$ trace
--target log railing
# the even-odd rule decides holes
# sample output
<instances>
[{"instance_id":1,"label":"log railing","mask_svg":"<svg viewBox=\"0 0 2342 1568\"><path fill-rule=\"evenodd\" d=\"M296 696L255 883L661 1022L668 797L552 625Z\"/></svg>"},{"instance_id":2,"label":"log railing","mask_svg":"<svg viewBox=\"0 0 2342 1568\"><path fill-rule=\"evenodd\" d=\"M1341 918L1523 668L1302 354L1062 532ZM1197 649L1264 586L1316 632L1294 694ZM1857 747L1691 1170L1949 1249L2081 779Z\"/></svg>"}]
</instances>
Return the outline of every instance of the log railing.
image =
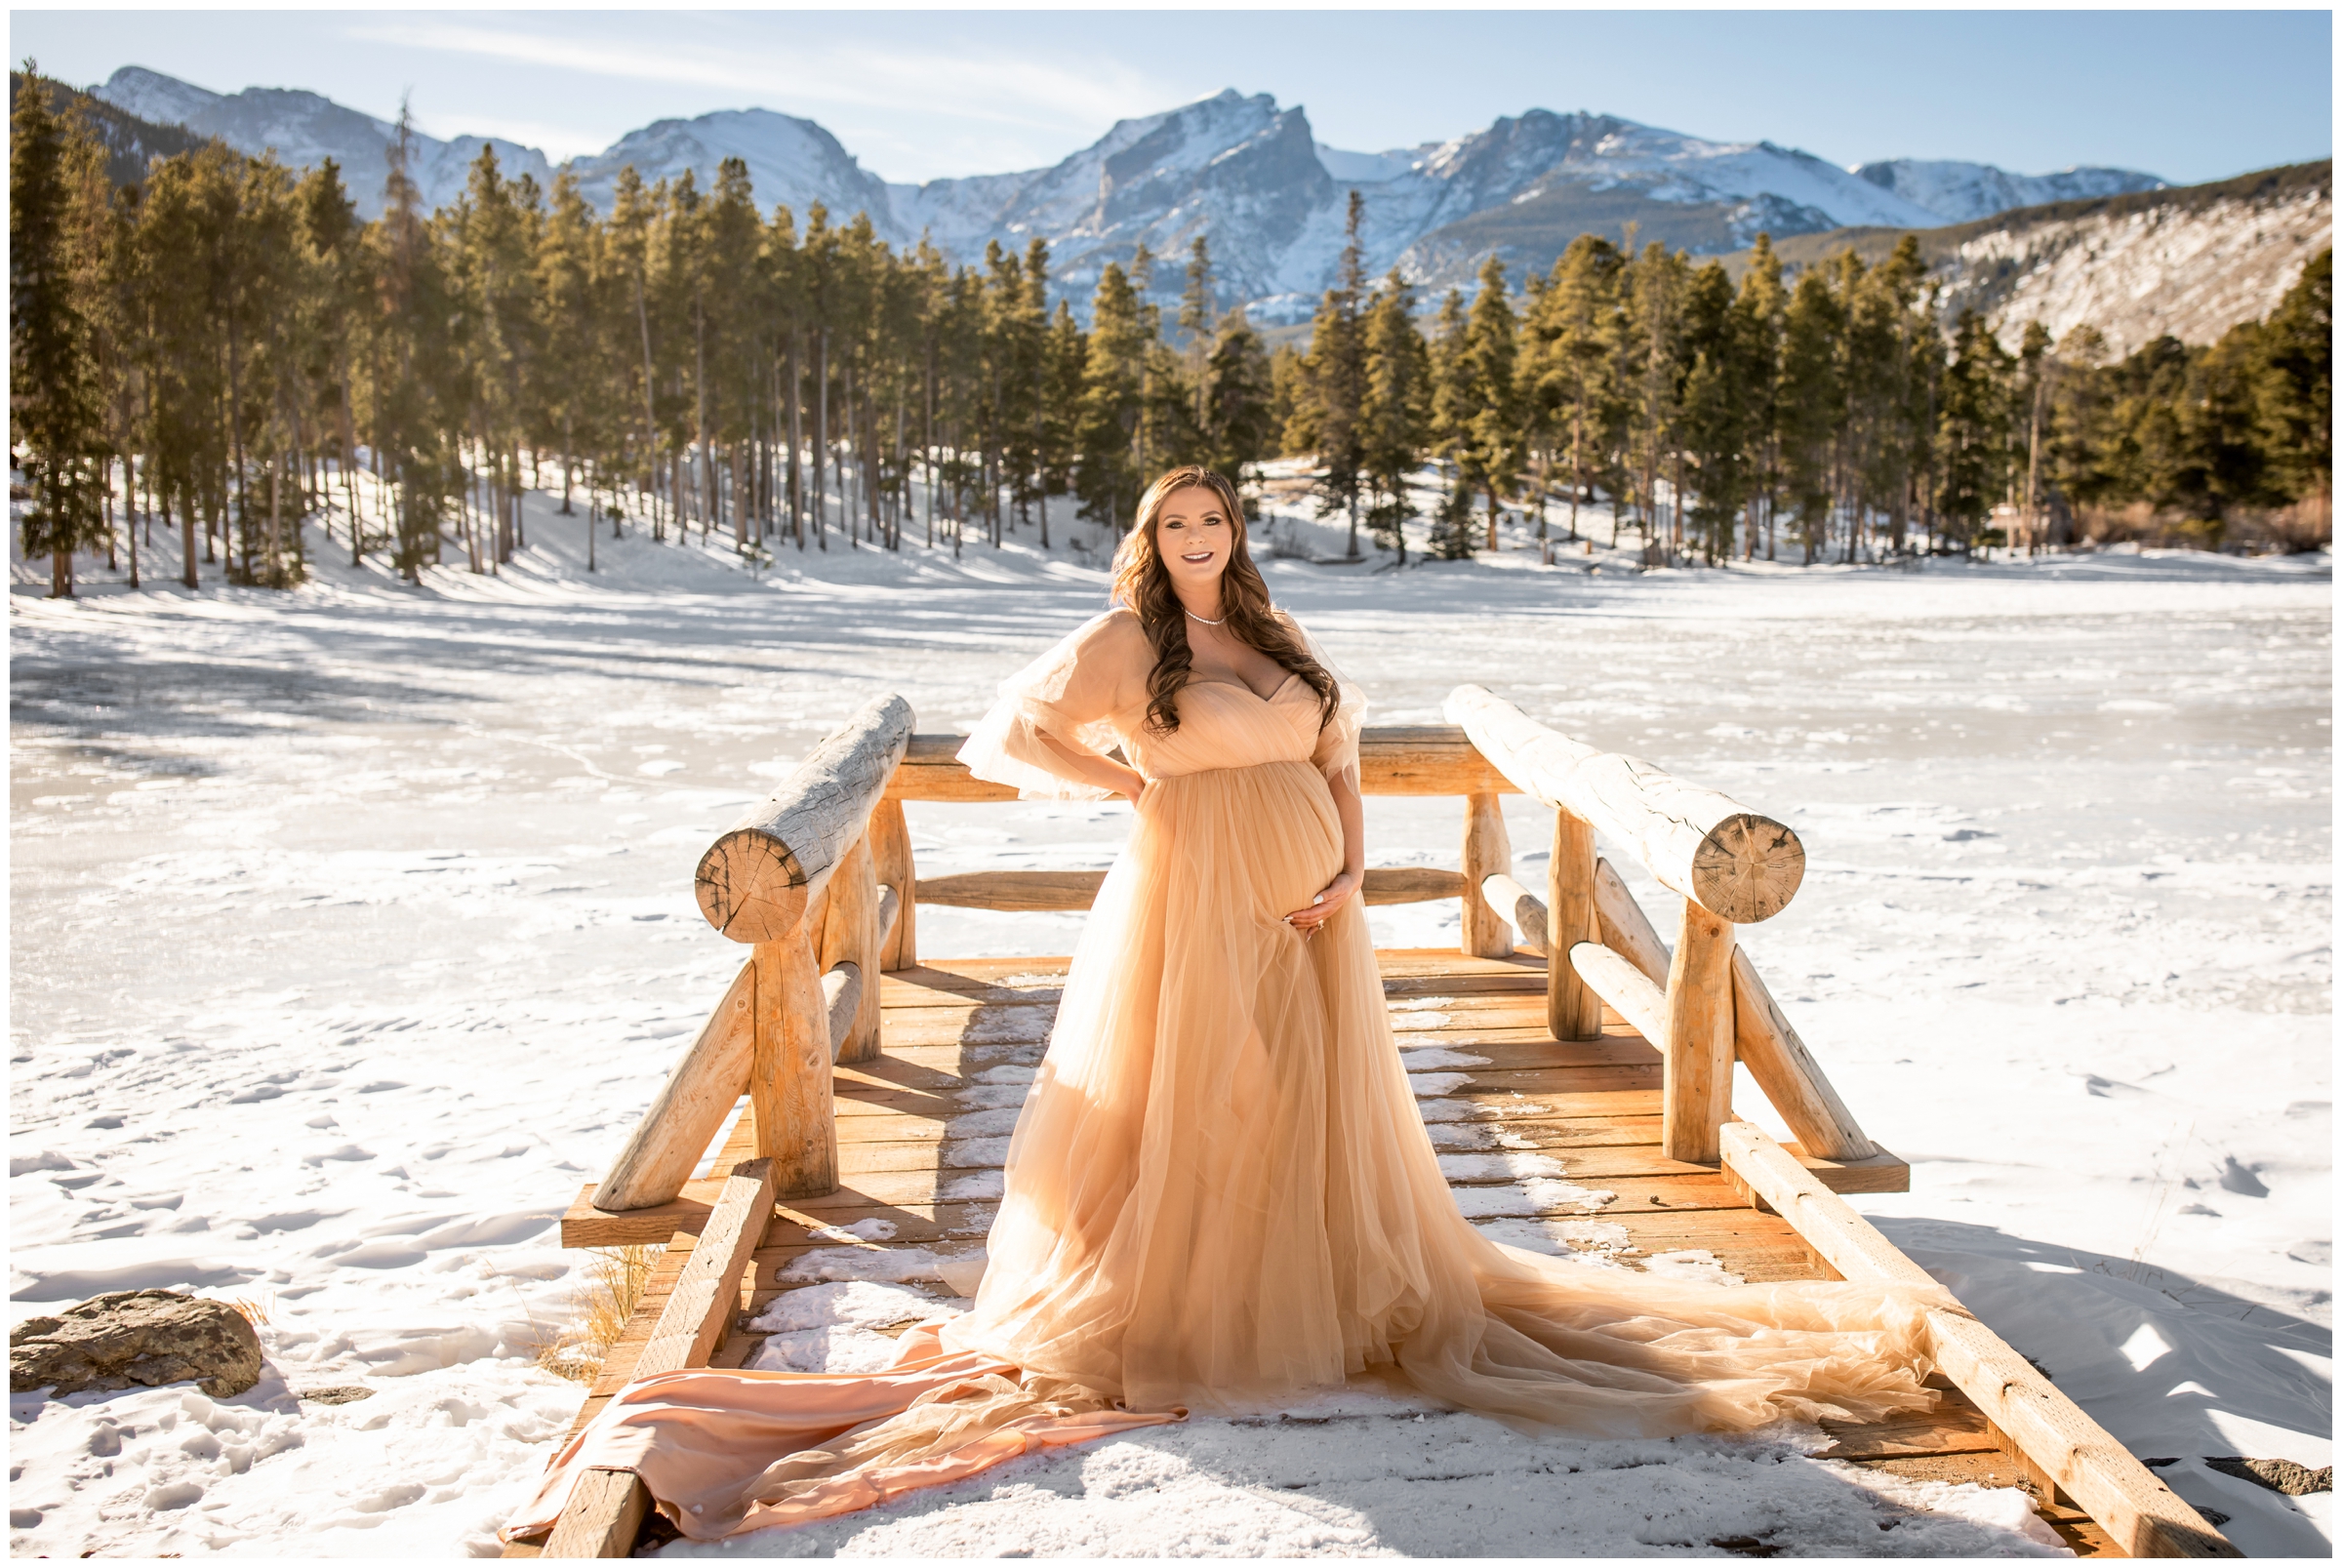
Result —
<instances>
[{"instance_id":1,"label":"log railing","mask_svg":"<svg viewBox=\"0 0 2342 1568\"><path fill-rule=\"evenodd\" d=\"M1664 1143L1672 1158L1716 1164L1735 1057L1745 1062L1811 1157L1857 1161L1875 1153L1733 941L1733 926L1776 913L1797 891L1803 851L1790 828L1635 759L1604 753L1550 730L1478 687L1462 687L1447 704L1454 725L1369 728L1360 739L1360 787L1368 795L1463 796L1462 869L1371 867L1362 890L1367 905L1459 899L1464 952L1505 958L1522 947L1547 957L1549 1018L1556 1039L1598 1036L1605 1002L1664 1052ZM673 1202L744 1092L754 1109L755 1147L783 1197L824 1194L838 1183L830 1063L869 1060L879 1049L879 975L917 963L915 909L919 903L1008 910L1086 910L1103 881L1103 871L994 871L917 879L903 803L1012 800L1014 789L973 777L956 758L962 736L913 734L909 704L891 696L867 704L705 852L697 869L697 901L713 928L754 949L595 1189L591 1207L610 1214ZM1514 879L1500 795L1524 791L1555 809L1553 850L1542 900ZM1672 952L1595 845L1597 830L1686 899L1684 924Z\"/></svg>"},{"instance_id":2,"label":"log railing","mask_svg":"<svg viewBox=\"0 0 2342 1568\"><path fill-rule=\"evenodd\" d=\"M1524 945L1548 957L1549 1022L1557 1040L1598 1035L1604 1001L1664 1053L1663 1144L1670 1158L1708 1165L1719 1162L1735 1059L1745 1063L1808 1156L1854 1162L1878 1155L1737 945L1734 926L1767 919L1789 905L1801 880L1805 855L1796 832L1716 791L1679 781L1642 759L1601 751L1544 726L1479 686L1461 686L1445 706L1477 749L1514 786L1555 811L1544 900L1503 871L1480 882L1486 905L1519 930ZM1596 831L1635 854L1655 878L1685 899L1678 940L1672 953L1610 865L1594 854Z\"/></svg>"}]
</instances>

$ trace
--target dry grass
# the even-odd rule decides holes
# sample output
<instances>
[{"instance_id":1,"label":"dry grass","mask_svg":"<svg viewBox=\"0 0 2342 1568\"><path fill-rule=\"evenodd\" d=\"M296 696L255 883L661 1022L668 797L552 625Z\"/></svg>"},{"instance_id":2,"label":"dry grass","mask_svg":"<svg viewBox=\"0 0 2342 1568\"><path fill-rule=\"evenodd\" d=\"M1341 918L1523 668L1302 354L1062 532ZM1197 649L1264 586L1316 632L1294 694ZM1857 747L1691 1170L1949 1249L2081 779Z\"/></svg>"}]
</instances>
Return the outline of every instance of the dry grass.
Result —
<instances>
[{"instance_id":1,"label":"dry grass","mask_svg":"<svg viewBox=\"0 0 2342 1568\"><path fill-rule=\"evenodd\" d=\"M2080 507L2074 516L2076 538L2101 544L2134 542L2150 547L2195 548L2254 554L2311 552L2332 541L2331 496L2312 496L2292 504L2278 508L2236 507L2219 520L2190 517L2174 509L2159 509L2141 502L2124 507Z\"/></svg>"},{"instance_id":2,"label":"dry grass","mask_svg":"<svg viewBox=\"0 0 2342 1568\"><path fill-rule=\"evenodd\" d=\"M256 1331L268 1325L271 1319L273 1299L273 1293L266 1302L251 1298L230 1298L225 1303L246 1319Z\"/></svg>"},{"instance_id":3,"label":"dry grass","mask_svg":"<svg viewBox=\"0 0 2342 1568\"><path fill-rule=\"evenodd\" d=\"M574 1315L570 1322L541 1344L535 1356L537 1365L572 1381L590 1384L598 1377L603 1361L638 1307L662 1247L633 1245L592 1250L583 1282L572 1297Z\"/></svg>"}]
</instances>

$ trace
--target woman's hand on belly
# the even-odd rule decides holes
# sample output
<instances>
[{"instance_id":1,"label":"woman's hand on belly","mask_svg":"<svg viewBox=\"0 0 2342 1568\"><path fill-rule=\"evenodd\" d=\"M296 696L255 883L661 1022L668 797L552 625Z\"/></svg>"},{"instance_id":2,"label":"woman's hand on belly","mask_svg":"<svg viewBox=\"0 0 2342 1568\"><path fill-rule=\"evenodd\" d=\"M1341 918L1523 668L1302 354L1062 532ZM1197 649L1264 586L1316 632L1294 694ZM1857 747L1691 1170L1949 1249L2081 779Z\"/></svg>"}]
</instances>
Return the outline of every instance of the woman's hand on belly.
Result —
<instances>
[{"instance_id":1,"label":"woman's hand on belly","mask_svg":"<svg viewBox=\"0 0 2342 1568\"><path fill-rule=\"evenodd\" d=\"M1310 936L1347 901L1356 895L1362 884L1362 872L1346 869L1324 888L1310 905L1290 912L1285 918L1287 923L1303 933L1305 937Z\"/></svg>"}]
</instances>

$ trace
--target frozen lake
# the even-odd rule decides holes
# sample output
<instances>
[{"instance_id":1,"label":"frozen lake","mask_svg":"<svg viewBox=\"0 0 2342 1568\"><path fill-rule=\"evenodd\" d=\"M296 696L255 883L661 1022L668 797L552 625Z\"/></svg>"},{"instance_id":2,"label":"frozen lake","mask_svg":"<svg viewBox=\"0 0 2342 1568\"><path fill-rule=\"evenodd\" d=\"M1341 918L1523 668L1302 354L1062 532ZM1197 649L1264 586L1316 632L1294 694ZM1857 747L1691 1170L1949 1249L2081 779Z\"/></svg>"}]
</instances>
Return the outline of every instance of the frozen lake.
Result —
<instances>
[{"instance_id":1,"label":"frozen lake","mask_svg":"<svg viewBox=\"0 0 2342 1568\"><path fill-rule=\"evenodd\" d=\"M527 1363L576 1284L551 1220L602 1166L743 956L698 916L690 872L708 838L870 695L904 692L925 730L966 729L1004 674L1103 605L1103 574L1024 551L833 555L764 584L699 553L628 541L593 586L561 544L539 544L499 583L446 575L424 595L339 567L297 595L95 591L79 605L12 596L11 1320L102 1290L164 1284L248 1300L266 1313L271 1374L245 1399L215 1403L185 1387L12 1404L12 1550L454 1554L486 1549L581 1393ZM1913 1164L1913 1191L1856 1202L2115 1432L2255 1551L2329 1551L2328 1498L2279 1499L2196 1463L2231 1453L2330 1464L2331 561L2137 555L1913 572L1583 574L1497 561L1389 574L1268 562L1271 586L1372 696L1375 722L1433 722L1454 684L1484 683L1551 724L1725 790L1798 828L1812 859L1797 903L1743 940L1867 1131ZM911 806L920 871L1106 864L1128 823L1121 805ZM918 940L928 954L1069 951L1077 918L923 908ZM1455 864L1458 802L1371 801L1373 863ZM909 1505L836 1524L789 1548L944 1550ZM1238 1525L1221 1549L1439 1549L1393 1535L1298 1537ZM971 1500L951 1548L991 1553L1033 1520ZM1452 906L1375 910L1384 945L1453 940ZM1536 1550L1551 1514L1519 1505L1485 1548ZM1533 867L1548 834L1541 812L1511 803L1514 847ZM301 1407L285 1389L363 1382L373 1399ZM1664 930L1668 897L1634 878ZM1744 1079L1739 1108L1771 1119Z\"/></svg>"}]
</instances>

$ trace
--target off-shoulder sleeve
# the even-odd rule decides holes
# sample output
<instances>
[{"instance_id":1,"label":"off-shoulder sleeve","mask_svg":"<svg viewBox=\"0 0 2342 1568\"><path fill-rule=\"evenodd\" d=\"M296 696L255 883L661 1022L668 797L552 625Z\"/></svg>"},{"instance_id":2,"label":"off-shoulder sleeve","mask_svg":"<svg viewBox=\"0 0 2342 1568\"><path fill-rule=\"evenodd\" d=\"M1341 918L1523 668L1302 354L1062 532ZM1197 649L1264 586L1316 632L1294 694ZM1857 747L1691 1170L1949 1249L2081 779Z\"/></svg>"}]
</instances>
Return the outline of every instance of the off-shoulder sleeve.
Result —
<instances>
[{"instance_id":1,"label":"off-shoulder sleeve","mask_svg":"<svg viewBox=\"0 0 2342 1568\"><path fill-rule=\"evenodd\" d=\"M1151 665L1151 649L1133 615L1119 609L1091 621L1000 685L997 701L956 754L976 777L1016 786L1022 798L1110 799L1113 791L1069 775L1065 759L1042 741L1044 736L1067 747L1103 756L1119 743L1114 718L1144 702L1146 676Z\"/></svg>"},{"instance_id":2,"label":"off-shoulder sleeve","mask_svg":"<svg viewBox=\"0 0 2342 1568\"><path fill-rule=\"evenodd\" d=\"M1331 783L1346 779L1354 791L1359 786L1359 741L1367 706L1362 689L1345 676L1308 630L1287 616L1287 622L1300 636L1308 652L1335 680L1338 696L1337 711L1322 724L1312 760Z\"/></svg>"}]
</instances>

